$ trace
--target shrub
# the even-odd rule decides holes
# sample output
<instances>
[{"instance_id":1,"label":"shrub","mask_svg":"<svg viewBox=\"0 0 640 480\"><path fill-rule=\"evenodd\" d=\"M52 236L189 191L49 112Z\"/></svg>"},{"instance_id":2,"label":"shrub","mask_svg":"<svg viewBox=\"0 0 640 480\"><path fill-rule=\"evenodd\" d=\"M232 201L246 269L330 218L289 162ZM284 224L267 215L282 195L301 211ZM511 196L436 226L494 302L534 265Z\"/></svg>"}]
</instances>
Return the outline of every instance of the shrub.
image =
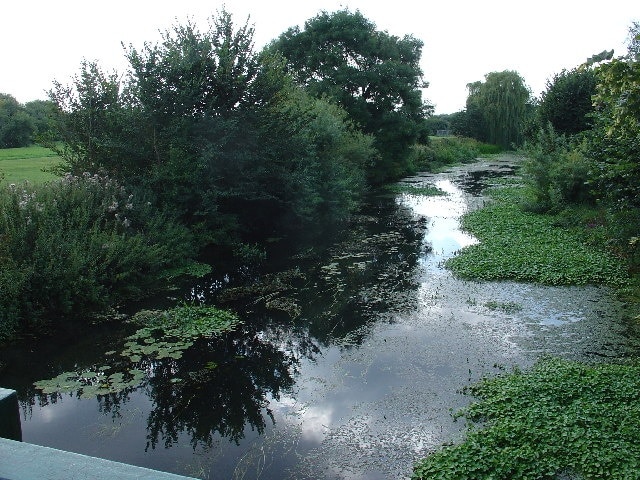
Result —
<instances>
[{"instance_id":1,"label":"shrub","mask_svg":"<svg viewBox=\"0 0 640 480\"><path fill-rule=\"evenodd\" d=\"M433 139L429 145L417 145L413 147L410 164L411 163L413 171L435 171L448 165L463 162L470 162L482 155L487 155L501 152L500 146L485 144L474 139L463 137L442 137Z\"/></svg>"},{"instance_id":2,"label":"shrub","mask_svg":"<svg viewBox=\"0 0 640 480\"><path fill-rule=\"evenodd\" d=\"M543 212L551 210L558 211L571 204L581 203L592 204L595 200L590 183L591 162L583 155L580 147L572 146L564 135L558 135L549 123L545 129L540 129L534 142L524 146L524 154L529 158L524 167L525 178L533 188L534 202L527 207L533 211Z\"/></svg>"},{"instance_id":3,"label":"shrub","mask_svg":"<svg viewBox=\"0 0 640 480\"><path fill-rule=\"evenodd\" d=\"M163 286L165 273L189 262L195 253L189 232L167 216L156 213L145 199L129 191L108 177L86 174L81 176L68 175L59 181L37 186L26 184L20 186L10 185L0 191L0 286L0 336L7 336L18 329L38 330L53 323L53 319L99 311L121 302L146 296Z\"/></svg>"}]
</instances>

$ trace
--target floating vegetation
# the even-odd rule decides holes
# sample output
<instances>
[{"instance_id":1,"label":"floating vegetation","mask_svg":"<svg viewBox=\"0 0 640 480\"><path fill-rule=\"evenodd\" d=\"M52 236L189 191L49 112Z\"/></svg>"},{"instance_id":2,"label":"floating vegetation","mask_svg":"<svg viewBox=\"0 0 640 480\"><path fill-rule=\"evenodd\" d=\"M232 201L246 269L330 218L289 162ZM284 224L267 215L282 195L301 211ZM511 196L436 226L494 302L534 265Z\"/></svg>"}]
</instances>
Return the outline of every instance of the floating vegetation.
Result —
<instances>
[{"instance_id":1,"label":"floating vegetation","mask_svg":"<svg viewBox=\"0 0 640 480\"><path fill-rule=\"evenodd\" d=\"M197 306L186 304L168 311L146 310L138 312L131 321L144 326L126 339L125 348L120 355L134 362L139 361L143 357L158 359L168 358L179 359L184 351L193 345L198 338L206 338L232 331L240 324L238 317L231 312L222 310L209 306Z\"/></svg>"},{"instance_id":2,"label":"floating vegetation","mask_svg":"<svg viewBox=\"0 0 640 480\"><path fill-rule=\"evenodd\" d=\"M165 277L169 280L174 280L179 277L186 276L197 278L201 278L211 273L212 269L210 265L203 263L194 261L183 266L171 269L166 272Z\"/></svg>"},{"instance_id":3,"label":"floating vegetation","mask_svg":"<svg viewBox=\"0 0 640 480\"><path fill-rule=\"evenodd\" d=\"M516 370L512 373L483 380L469 388L468 392L478 397L477 401L454 416L465 417L470 424L463 442L440 449L419 462L414 466L413 479L455 479L484 478L507 479L578 478L637 479L640 468L640 456L636 453L640 439L640 407L638 401L640 386L640 366L636 363L618 365L608 364L583 364L556 358L542 358L528 371ZM485 428L476 428L481 421Z\"/></svg>"},{"instance_id":4,"label":"floating vegetation","mask_svg":"<svg viewBox=\"0 0 640 480\"><path fill-rule=\"evenodd\" d=\"M297 287L302 281L306 280L306 275L297 268L265 275L256 282L246 286L230 288L223 291L218 297L218 301L223 302L234 302L251 298L253 299L253 304L262 304L268 309L282 311L286 313L292 318L298 317L301 313L301 309L295 298Z\"/></svg>"},{"instance_id":5,"label":"floating vegetation","mask_svg":"<svg viewBox=\"0 0 640 480\"><path fill-rule=\"evenodd\" d=\"M387 191L394 193L403 193L415 195L432 196L443 196L448 194L445 191L434 185L428 185L422 184L418 185L407 183L399 183L397 184L389 185L385 187Z\"/></svg>"},{"instance_id":6,"label":"floating vegetation","mask_svg":"<svg viewBox=\"0 0 640 480\"><path fill-rule=\"evenodd\" d=\"M41 380L34 383L35 387L44 394L53 394L72 393L77 392L81 398L91 398L100 395L104 395L117 393L129 388L133 388L139 385L142 381L145 375L144 371L137 369L131 369L125 372L119 372L109 373L112 367L106 365L93 370L85 370L78 372L65 372L49 380Z\"/></svg>"},{"instance_id":7,"label":"floating vegetation","mask_svg":"<svg viewBox=\"0 0 640 480\"><path fill-rule=\"evenodd\" d=\"M583 233L556 225L557 217L548 214L542 215L525 211L521 208L522 192L520 188L503 187L491 190L491 195L496 201L481 209L466 214L462 219L462 227L479 239L480 243L466 247L457 255L447 260L445 265L461 278L477 280L510 280L539 283L549 285L598 285L623 286L629 279L618 259L611 253L587 244Z\"/></svg>"},{"instance_id":8,"label":"floating vegetation","mask_svg":"<svg viewBox=\"0 0 640 480\"><path fill-rule=\"evenodd\" d=\"M266 307L271 310L279 310L285 312L290 318L294 319L300 316L301 312L301 307L293 299L285 297L279 297L272 299L265 302Z\"/></svg>"},{"instance_id":9,"label":"floating vegetation","mask_svg":"<svg viewBox=\"0 0 640 480\"><path fill-rule=\"evenodd\" d=\"M129 388L134 388L140 385L145 376L145 372L137 367L142 360L180 359L185 351L199 338L210 338L234 330L241 322L235 314L209 306L200 306L186 304L166 311L146 310L139 312L133 317L132 322L143 326L127 338L119 357L129 360L125 363L113 360L114 365L105 365L79 371L65 372L51 379L37 381L33 385L44 394L76 393L82 398L90 398L100 395L114 394ZM117 358L117 351L113 350L105 353L107 357Z\"/></svg>"},{"instance_id":10,"label":"floating vegetation","mask_svg":"<svg viewBox=\"0 0 640 480\"><path fill-rule=\"evenodd\" d=\"M508 314L512 314L521 311L523 308L521 304L514 302L505 302L489 301L483 305L490 310L495 311L500 311Z\"/></svg>"},{"instance_id":11,"label":"floating vegetation","mask_svg":"<svg viewBox=\"0 0 640 480\"><path fill-rule=\"evenodd\" d=\"M401 310L408 304L409 298L413 298L410 287L413 276L415 261L418 257L418 249L417 242L421 242L425 225L421 222L411 219L403 219L402 225L397 225L398 230L369 234L361 229L354 230L352 238L334 247L327 262L319 268L320 287L332 294L334 299L331 310L324 313L329 317L340 314L347 305L358 304L358 310L367 316L383 308L397 308Z\"/></svg>"}]
</instances>

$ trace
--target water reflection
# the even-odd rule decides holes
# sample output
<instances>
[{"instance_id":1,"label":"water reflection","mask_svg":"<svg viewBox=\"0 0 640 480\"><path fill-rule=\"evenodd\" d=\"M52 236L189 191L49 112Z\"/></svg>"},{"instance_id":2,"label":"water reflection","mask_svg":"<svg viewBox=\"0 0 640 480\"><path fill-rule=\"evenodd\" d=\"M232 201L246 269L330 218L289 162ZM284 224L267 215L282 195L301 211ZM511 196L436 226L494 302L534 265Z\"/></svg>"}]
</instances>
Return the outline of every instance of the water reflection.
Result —
<instances>
[{"instance_id":1,"label":"water reflection","mask_svg":"<svg viewBox=\"0 0 640 480\"><path fill-rule=\"evenodd\" d=\"M201 341L185 352L183 358L141 362L138 366L148 372L148 377L140 387L127 389L121 392L97 397L98 411L114 419L121 418L120 412L141 394L146 395L151 403L146 422L146 450L158 447L171 448L186 433L192 447L210 447L215 438L223 437L237 444L244 438L248 428L262 435L268 422L275 422L269 406L269 400L278 400L283 393L291 391L301 358L312 360L319 350L312 338L302 332L272 325L260 330L246 329L224 339ZM73 430L74 409L70 407L81 401L79 392L70 396L58 394L45 395L31 391L22 393L20 400L25 420L29 420L36 408L42 422L64 422L69 430ZM73 451L85 451L80 444ZM88 403L96 400L81 400Z\"/></svg>"}]
</instances>

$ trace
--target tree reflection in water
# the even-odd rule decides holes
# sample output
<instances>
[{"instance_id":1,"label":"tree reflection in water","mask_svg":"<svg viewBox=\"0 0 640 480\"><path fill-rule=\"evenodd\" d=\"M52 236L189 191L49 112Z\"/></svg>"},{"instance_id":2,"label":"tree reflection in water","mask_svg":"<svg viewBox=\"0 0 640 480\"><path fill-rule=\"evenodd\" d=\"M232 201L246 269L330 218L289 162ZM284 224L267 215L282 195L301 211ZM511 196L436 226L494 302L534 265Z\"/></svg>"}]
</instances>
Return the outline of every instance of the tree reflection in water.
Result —
<instances>
[{"instance_id":1,"label":"tree reflection in water","mask_svg":"<svg viewBox=\"0 0 640 480\"><path fill-rule=\"evenodd\" d=\"M373 196L367 210L372 214L355 218L352 227L324 247L310 248L300 243L298 250L310 254L289 256L275 272L297 272L292 276L269 276L278 280L270 290L260 286L260 275L244 290L248 293L223 306L236 310L245 323L239 330L218 339L199 340L178 359L144 360L128 365L123 357L112 357L114 371L143 370L147 375L140 386L98 397L98 409L102 415L111 415L114 420L126 415L126 406L146 410L146 450L174 446L188 436L191 446L210 448L223 437L238 445L251 430L261 435L275 420L268 402L291 392L304 359L315 359L323 346L334 345L350 348L363 342L368 334L366 326L387 312L410 310L416 301L416 272L424 247L425 220L396 202L394 196ZM89 368L107 360L97 360L94 337L82 357L76 346L68 360L42 371L42 364L34 360L31 377L50 378L64 371ZM32 405L46 406L62 397L58 394L44 395L35 391L29 381L19 389L25 415L30 418ZM217 285L192 289L191 300L219 304L219 291L229 289ZM268 307L275 304L300 306L299 314L294 317ZM111 333L103 350L111 350L120 342ZM280 244L282 252L295 251ZM144 419L139 430L145 430Z\"/></svg>"},{"instance_id":2,"label":"tree reflection in water","mask_svg":"<svg viewBox=\"0 0 640 480\"><path fill-rule=\"evenodd\" d=\"M177 442L180 434L185 433L189 435L191 445L195 448L199 445L211 446L216 433L238 444L244 437L245 428L249 427L262 435L268 420L275 422L269 407L268 397L278 400L281 394L292 388L301 356L312 358L319 351L309 336L296 335L275 326L259 332L241 331L225 339L200 342L186 352L183 359L157 362L150 366L153 373L145 387L154 404L147 418L147 448L154 448L161 443L166 449ZM102 401L103 410L113 409L113 405L108 406Z\"/></svg>"}]
</instances>

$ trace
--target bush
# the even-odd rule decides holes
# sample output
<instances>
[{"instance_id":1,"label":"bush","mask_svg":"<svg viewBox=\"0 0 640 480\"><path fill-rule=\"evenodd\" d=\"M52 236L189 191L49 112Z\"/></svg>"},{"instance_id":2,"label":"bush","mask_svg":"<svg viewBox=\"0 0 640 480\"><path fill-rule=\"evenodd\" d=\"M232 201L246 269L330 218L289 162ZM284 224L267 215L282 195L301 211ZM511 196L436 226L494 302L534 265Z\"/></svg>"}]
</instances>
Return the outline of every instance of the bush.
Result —
<instances>
[{"instance_id":1,"label":"bush","mask_svg":"<svg viewBox=\"0 0 640 480\"><path fill-rule=\"evenodd\" d=\"M579 148L571 146L569 141L562 135L558 135L549 123L546 129L540 129L534 142L524 146L524 154L529 158L524 167L525 177L533 188L534 202L527 207L531 210L539 212L563 210L567 205L581 203L592 204L595 200L590 183L591 162L584 156Z\"/></svg>"},{"instance_id":2,"label":"bush","mask_svg":"<svg viewBox=\"0 0 640 480\"><path fill-rule=\"evenodd\" d=\"M10 185L0 191L0 277L0 337L6 337L19 330L39 330L53 323L53 318L69 317L100 311L121 302L146 296L165 285L164 276L168 271L187 264L195 254L190 235L186 229L165 216L156 213L145 199L127 190L109 177L86 174L82 176L68 175L59 181L37 186L26 184L20 186Z\"/></svg>"},{"instance_id":3,"label":"bush","mask_svg":"<svg viewBox=\"0 0 640 480\"><path fill-rule=\"evenodd\" d=\"M413 147L410 163L413 171L436 171L443 167L457 163L472 161L481 155L485 155L499 153L501 150L500 146L485 144L474 139L462 137L439 137L433 139L429 145L417 145Z\"/></svg>"}]
</instances>

